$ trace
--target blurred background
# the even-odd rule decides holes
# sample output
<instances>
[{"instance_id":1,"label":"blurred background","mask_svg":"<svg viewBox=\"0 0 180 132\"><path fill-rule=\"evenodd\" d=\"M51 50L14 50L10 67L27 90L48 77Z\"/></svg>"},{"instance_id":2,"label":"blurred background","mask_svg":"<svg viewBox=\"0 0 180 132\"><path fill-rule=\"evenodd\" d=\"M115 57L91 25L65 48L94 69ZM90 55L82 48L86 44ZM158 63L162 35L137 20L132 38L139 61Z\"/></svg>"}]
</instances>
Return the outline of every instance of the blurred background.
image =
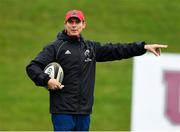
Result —
<instances>
[{"instance_id":1,"label":"blurred background","mask_svg":"<svg viewBox=\"0 0 180 132\"><path fill-rule=\"evenodd\" d=\"M149 43L161 43L170 45L167 49L162 52L180 53L180 14L180 0L98 0L77 0L79 1L70 0L0 0L0 65L0 130L52 130L51 121L49 111L49 101L48 92L42 88L35 86L33 82L27 77L25 70L26 65L31 61L44 46L56 38L57 33L63 29L64 25L64 18L65 14L68 10L75 9L83 10L85 14L87 24L87 28L83 31L83 35L86 39L99 41L100 42L119 42L123 43L143 40ZM90 130L130 130L131 115L132 75L132 59L102 63L98 63L97 67L95 93L95 101L91 118L91 126Z\"/></svg>"}]
</instances>

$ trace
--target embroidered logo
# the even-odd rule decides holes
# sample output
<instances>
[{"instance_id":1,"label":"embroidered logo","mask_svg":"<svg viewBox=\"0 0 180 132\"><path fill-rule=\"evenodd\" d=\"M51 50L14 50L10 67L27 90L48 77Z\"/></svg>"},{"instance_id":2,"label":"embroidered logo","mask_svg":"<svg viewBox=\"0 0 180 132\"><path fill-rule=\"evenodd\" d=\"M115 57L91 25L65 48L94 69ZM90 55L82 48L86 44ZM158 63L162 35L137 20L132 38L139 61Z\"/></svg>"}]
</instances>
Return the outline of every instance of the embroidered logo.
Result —
<instances>
[{"instance_id":1,"label":"embroidered logo","mask_svg":"<svg viewBox=\"0 0 180 132\"><path fill-rule=\"evenodd\" d=\"M83 61L87 62L91 62L93 60L91 59L90 58L90 50L88 48L84 53L84 54L87 58Z\"/></svg>"},{"instance_id":2,"label":"embroidered logo","mask_svg":"<svg viewBox=\"0 0 180 132\"><path fill-rule=\"evenodd\" d=\"M72 53L68 50L64 53L66 54L70 54Z\"/></svg>"},{"instance_id":3,"label":"embroidered logo","mask_svg":"<svg viewBox=\"0 0 180 132\"><path fill-rule=\"evenodd\" d=\"M90 54L90 52L88 48L84 53L85 56L89 56Z\"/></svg>"},{"instance_id":4,"label":"embroidered logo","mask_svg":"<svg viewBox=\"0 0 180 132\"><path fill-rule=\"evenodd\" d=\"M88 58L83 61L87 62L91 62L93 60L89 58Z\"/></svg>"}]
</instances>

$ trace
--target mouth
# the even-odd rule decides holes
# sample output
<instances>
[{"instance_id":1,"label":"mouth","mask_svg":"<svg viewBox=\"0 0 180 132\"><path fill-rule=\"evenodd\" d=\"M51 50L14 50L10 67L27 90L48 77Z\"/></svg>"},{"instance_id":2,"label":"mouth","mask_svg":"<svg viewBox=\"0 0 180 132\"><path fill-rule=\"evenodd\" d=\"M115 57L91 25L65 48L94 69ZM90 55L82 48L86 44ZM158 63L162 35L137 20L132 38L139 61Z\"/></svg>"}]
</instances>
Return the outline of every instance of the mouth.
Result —
<instances>
[{"instance_id":1,"label":"mouth","mask_svg":"<svg viewBox=\"0 0 180 132\"><path fill-rule=\"evenodd\" d=\"M73 32L74 32L78 31L75 29L70 30Z\"/></svg>"}]
</instances>

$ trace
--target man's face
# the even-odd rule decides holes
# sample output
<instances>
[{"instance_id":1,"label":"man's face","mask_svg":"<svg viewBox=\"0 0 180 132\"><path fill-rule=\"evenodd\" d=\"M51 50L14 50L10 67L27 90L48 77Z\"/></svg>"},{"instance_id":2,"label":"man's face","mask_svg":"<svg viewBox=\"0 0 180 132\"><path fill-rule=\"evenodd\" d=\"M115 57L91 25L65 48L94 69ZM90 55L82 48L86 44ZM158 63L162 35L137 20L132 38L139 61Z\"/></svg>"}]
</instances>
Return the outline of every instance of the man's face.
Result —
<instances>
[{"instance_id":1,"label":"man's face","mask_svg":"<svg viewBox=\"0 0 180 132\"><path fill-rule=\"evenodd\" d=\"M71 36L79 36L82 31L85 27L86 25L84 21L83 22L78 19L78 18L73 17L71 18L66 22L65 23L65 28L67 32L68 35Z\"/></svg>"}]
</instances>

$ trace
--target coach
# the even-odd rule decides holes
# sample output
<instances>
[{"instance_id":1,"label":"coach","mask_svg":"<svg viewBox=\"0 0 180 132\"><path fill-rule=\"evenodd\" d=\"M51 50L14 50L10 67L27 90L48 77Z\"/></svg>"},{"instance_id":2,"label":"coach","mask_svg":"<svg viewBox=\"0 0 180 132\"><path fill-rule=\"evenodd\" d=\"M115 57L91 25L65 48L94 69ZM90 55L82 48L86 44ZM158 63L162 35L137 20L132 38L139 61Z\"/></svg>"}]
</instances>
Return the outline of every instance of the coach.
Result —
<instances>
[{"instance_id":1,"label":"coach","mask_svg":"<svg viewBox=\"0 0 180 132\"><path fill-rule=\"evenodd\" d=\"M122 44L118 43L116 44L108 43L104 45L98 42L86 40L82 37L81 33L86 26L85 18L83 12L78 10L72 10L68 11L65 17L65 29L57 35L57 39L49 45L45 46L43 50L38 54L36 58L32 60L26 68L27 73L30 78L34 81L37 86L47 86L50 94L50 111L52 119L53 126L55 131L68 130L85 131L89 130L90 120L90 115L92 111L94 91L95 75L96 66L96 62L101 62L117 60L126 59L135 56L143 55L147 50L158 56L160 55L160 48L166 48L166 45L152 44L147 44L144 42L135 42L126 44ZM62 67L64 71L64 78L62 84L55 79L51 79L48 75L43 72L44 67L54 61L58 62Z\"/></svg>"}]
</instances>

